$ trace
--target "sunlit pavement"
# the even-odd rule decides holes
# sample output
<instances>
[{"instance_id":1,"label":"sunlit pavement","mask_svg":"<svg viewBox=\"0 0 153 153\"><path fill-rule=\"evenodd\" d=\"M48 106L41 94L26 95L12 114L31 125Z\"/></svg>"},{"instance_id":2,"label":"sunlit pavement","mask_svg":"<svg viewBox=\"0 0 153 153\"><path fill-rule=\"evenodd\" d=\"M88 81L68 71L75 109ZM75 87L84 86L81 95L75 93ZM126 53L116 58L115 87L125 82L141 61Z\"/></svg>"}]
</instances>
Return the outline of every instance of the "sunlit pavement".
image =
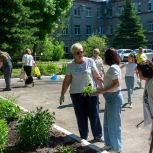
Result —
<instances>
[{"instance_id":1,"label":"sunlit pavement","mask_svg":"<svg viewBox=\"0 0 153 153\"><path fill-rule=\"evenodd\" d=\"M12 91L6 92L2 92L1 90L5 87L4 80L0 80L0 95L3 96L13 96L17 97L17 101L16 103L29 110L33 110L37 107L43 106L44 109L49 109L49 111L54 112L55 112L56 122L56 124L78 135L79 135L78 131L75 117L73 109L69 95L68 91L65 96L65 101L62 106L59 106L59 99L62 81L61 80L57 81L51 81L50 77L43 77L42 80L35 80L35 85L33 88L30 84L27 88L23 87L24 86L24 82L17 78L18 79L12 79ZM147 139L149 135L148 132L150 131L147 129L143 128L143 125L140 126L140 128L136 128L136 125L143 120L142 105L142 99L143 89L136 89L135 91L134 89L133 100L133 107L132 109L128 108L125 108L122 112L122 118L123 140L123 153L147 153L149 149L148 141ZM103 123L104 101L104 100L101 94L100 99L101 102L100 107L100 112L101 122ZM124 81L123 79L122 85L122 91L125 101L126 103L127 101L127 92L125 89L125 85ZM96 143L99 147L103 147L105 145L102 143ZM92 139L91 130L90 129L89 136L92 141ZM124 80L124 77L125 69L122 70L123 74L123 78ZM135 82L135 87L137 87L137 85ZM143 88L144 86L144 81L143 83Z\"/></svg>"}]
</instances>

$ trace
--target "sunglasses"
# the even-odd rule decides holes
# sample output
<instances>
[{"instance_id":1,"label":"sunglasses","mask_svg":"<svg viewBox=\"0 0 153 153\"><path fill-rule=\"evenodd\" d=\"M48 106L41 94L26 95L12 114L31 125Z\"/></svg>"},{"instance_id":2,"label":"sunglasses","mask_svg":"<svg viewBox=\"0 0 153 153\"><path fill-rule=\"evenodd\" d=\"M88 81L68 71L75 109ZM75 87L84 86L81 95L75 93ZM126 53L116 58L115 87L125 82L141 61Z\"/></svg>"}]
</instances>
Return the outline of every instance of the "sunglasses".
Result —
<instances>
[{"instance_id":1,"label":"sunglasses","mask_svg":"<svg viewBox=\"0 0 153 153\"><path fill-rule=\"evenodd\" d=\"M76 56L77 55L83 54L83 51L78 51L80 52L76 52Z\"/></svg>"}]
</instances>

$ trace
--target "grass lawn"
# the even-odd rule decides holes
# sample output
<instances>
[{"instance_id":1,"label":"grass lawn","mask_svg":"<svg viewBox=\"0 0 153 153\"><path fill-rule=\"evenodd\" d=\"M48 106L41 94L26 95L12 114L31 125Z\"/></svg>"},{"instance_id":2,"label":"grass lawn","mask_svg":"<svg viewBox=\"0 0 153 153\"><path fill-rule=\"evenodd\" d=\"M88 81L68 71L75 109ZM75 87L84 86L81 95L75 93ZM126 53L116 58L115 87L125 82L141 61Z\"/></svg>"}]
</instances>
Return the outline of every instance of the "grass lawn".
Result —
<instances>
[{"instance_id":1,"label":"grass lawn","mask_svg":"<svg viewBox=\"0 0 153 153\"><path fill-rule=\"evenodd\" d=\"M36 63L38 66L39 68L39 65L44 65L55 64L59 66L60 66L65 63L69 62L73 59L62 59L59 61L36 61ZM21 70L21 68L13 68L12 73L12 78L16 78L20 76ZM4 78L3 73L0 72L0 78ZM17 62L21 65L22 68L22 66L21 62Z\"/></svg>"}]
</instances>

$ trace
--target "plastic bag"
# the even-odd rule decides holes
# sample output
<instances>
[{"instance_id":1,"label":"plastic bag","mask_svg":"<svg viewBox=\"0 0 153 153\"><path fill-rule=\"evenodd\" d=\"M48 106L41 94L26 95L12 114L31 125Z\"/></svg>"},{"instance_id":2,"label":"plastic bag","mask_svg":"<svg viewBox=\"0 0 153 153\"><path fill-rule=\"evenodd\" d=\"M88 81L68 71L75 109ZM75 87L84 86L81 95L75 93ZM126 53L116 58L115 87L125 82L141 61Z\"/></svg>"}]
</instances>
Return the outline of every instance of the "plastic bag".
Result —
<instances>
[{"instance_id":1,"label":"plastic bag","mask_svg":"<svg viewBox=\"0 0 153 153\"><path fill-rule=\"evenodd\" d=\"M58 75L54 74L51 76L51 80L57 80L59 78Z\"/></svg>"},{"instance_id":2,"label":"plastic bag","mask_svg":"<svg viewBox=\"0 0 153 153\"><path fill-rule=\"evenodd\" d=\"M34 75L36 76L40 76L41 74L39 69L36 65L36 67L34 67Z\"/></svg>"}]
</instances>

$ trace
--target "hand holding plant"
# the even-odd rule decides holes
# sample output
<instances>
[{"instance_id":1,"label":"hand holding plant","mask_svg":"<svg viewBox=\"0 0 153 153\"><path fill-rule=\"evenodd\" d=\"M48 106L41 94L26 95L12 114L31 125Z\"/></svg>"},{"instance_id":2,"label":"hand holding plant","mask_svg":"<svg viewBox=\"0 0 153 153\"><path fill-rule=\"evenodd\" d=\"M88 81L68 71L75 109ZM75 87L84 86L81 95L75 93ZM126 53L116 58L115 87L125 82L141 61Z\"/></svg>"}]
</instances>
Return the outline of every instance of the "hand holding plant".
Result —
<instances>
[{"instance_id":1,"label":"hand holding plant","mask_svg":"<svg viewBox=\"0 0 153 153\"><path fill-rule=\"evenodd\" d=\"M89 84L89 85L84 87L83 90L83 95L86 96L88 95L89 96L95 92L96 90L96 88L91 86L91 84Z\"/></svg>"}]
</instances>

